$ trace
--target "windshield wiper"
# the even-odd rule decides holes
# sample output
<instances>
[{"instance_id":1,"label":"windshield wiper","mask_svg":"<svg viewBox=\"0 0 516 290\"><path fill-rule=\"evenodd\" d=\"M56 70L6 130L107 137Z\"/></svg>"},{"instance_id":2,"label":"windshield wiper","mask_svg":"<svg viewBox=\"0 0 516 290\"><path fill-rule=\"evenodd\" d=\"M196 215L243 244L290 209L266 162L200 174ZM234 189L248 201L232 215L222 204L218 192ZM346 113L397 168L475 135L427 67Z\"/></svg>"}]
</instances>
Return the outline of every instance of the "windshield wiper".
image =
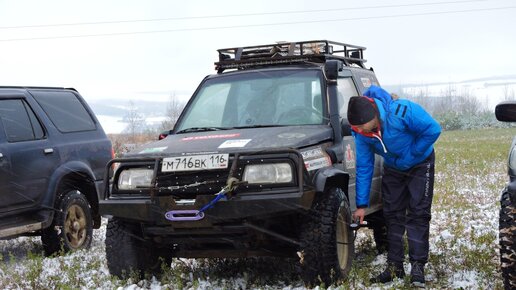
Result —
<instances>
[{"instance_id":1,"label":"windshield wiper","mask_svg":"<svg viewBox=\"0 0 516 290\"><path fill-rule=\"evenodd\" d=\"M258 128L275 127L280 127L289 126L287 125L274 124L271 124L267 125L256 125L240 126L234 127L235 129L252 128Z\"/></svg>"},{"instance_id":2,"label":"windshield wiper","mask_svg":"<svg viewBox=\"0 0 516 290\"><path fill-rule=\"evenodd\" d=\"M187 128L176 132L176 134L192 132L197 132L210 131L227 130L232 128L222 127L190 127L192 128Z\"/></svg>"}]
</instances>

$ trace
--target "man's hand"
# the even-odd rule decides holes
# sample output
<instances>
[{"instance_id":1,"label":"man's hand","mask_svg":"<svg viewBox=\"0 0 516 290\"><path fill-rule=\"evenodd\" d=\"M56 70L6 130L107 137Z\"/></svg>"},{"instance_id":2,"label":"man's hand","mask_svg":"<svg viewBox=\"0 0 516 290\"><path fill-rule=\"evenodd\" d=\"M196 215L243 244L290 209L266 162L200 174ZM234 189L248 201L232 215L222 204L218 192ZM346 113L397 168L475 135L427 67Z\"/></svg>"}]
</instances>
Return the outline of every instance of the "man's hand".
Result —
<instances>
[{"instance_id":1,"label":"man's hand","mask_svg":"<svg viewBox=\"0 0 516 290\"><path fill-rule=\"evenodd\" d=\"M363 224L365 213L365 208L357 208L355 212L353 214L353 220L355 221L359 220L359 224Z\"/></svg>"}]
</instances>

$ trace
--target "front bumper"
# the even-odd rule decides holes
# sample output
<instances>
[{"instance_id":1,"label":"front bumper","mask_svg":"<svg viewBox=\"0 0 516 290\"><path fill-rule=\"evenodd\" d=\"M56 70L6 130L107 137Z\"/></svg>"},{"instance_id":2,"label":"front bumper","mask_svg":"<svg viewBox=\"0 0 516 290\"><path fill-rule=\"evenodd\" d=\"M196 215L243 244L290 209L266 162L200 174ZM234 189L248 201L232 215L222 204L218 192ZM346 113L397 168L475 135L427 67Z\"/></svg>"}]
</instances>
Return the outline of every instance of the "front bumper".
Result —
<instances>
[{"instance_id":1,"label":"front bumper","mask_svg":"<svg viewBox=\"0 0 516 290\"><path fill-rule=\"evenodd\" d=\"M118 178L116 172L111 187L106 186L105 199L99 202L101 215L108 215L127 220L151 225L181 227L203 227L228 222L240 221L251 218L266 216L286 214L309 209L315 194L315 187L304 185L303 179L304 164L301 154L296 150L284 149L242 154L231 154L229 160L230 170L213 170L195 171L183 173L161 172L162 158L136 158L114 159L108 163L108 167L115 163L119 163L126 167L131 166L144 166L154 170L150 188L144 189L140 192L124 192L115 188ZM218 188L229 182L230 177L241 181L245 164L260 164L286 161L292 165L294 179L289 183L274 185L241 185L242 189L237 188L228 200L221 200L204 212L204 218L199 220L177 221L171 221L165 218L166 213L172 211L197 211L214 199ZM106 175L105 183L109 185L110 176ZM171 187L176 189L166 191ZM205 183L211 181L211 185Z\"/></svg>"},{"instance_id":2,"label":"front bumper","mask_svg":"<svg viewBox=\"0 0 516 290\"><path fill-rule=\"evenodd\" d=\"M149 199L113 199L100 201L100 212L104 215L115 215L117 218L144 223L149 225L162 226L176 228L189 228L208 227L227 223L236 224L244 223L248 219L259 219L262 217L270 217L274 215L281 215L309 210L315 195L315 190L308 190L310 191L270 194L237 195L227 200L223 199L217 202L213 207L206 210L204 218L194 221L171 221L165 218L165 214L172 210L198 210L213 199L215 195L198 195L194 203L187 205L183 205L177 204L173 198L168 196L156 197Z\"/></svg>"}]
</instances>

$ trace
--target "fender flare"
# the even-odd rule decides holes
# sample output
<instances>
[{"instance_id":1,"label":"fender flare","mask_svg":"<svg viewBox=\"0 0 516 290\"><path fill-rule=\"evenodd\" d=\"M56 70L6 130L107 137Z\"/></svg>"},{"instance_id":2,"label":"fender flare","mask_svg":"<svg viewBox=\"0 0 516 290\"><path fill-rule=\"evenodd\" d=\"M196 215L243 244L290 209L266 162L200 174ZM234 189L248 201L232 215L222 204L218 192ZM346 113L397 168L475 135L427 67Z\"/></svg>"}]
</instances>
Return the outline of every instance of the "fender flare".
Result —
<instances>
[{"instance_id":1,"label":"fender flare","mask_svg":"<svg viewBox=\"0 0 516 290\"><path fill-rule=\"evenodd\" d=\"M349 173L343 170L333 167L326 167L321 169L316 172L313 178L313 184L316 188L316 192L324 192L327 188L332 187L340 187L349 199L348 193L348 189L349 179L350 178Z\"/></svg>"},{"instance_id":2,"label":"fender flare","mask_svg":"<svg viewBox=\"0 0 516 290\"><path fill-rule=\"evenodd\" d=\"M86 163L79 161L72 161L60 165L53 173L50 178L49 184L43 201L43 205L53 208L55 202L57 197L56 195L56 191L63 177L70 173L79 172L87 175L91 180L95 180L93 171L90 168ZM98 192L96 192L97 197L98 199Z\"/></svg>"}]
</instances>

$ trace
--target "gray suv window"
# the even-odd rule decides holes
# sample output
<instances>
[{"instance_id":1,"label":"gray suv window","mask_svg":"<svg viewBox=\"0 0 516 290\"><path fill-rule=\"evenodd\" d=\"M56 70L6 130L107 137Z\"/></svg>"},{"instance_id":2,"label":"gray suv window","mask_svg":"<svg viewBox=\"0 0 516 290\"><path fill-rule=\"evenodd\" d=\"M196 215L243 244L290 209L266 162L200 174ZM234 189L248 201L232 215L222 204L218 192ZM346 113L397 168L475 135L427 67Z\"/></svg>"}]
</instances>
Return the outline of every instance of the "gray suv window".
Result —
<instances>
[{"instance_id":1,"label":"gray suv window","mask_svg":"<svg viewBox=\"0 0 516 290\"><path fill-rule=\"evenodd\" d=\"M349 100L352 96L357 96L359 95L353 81L351 77L347 77L345 78L339 78L338 81L338 96L339 114L342 118L346 118L347 120L347 108Z\"/></svg>"},{"instance_id":2,"label":"gray suv window","mask_svg":"<svg viewBox=\"0 0 516 290\"><path fill-rule=\"evenodd\" d=\"M7 138L8 142L15 142L39 139L44 138L44 131L36 117L32 111L24 101L19 99L0 100L0 116Z\"/></svg>"},{"instance_id":3,"label":"gray suv window","mask_svg":"<svg viewBox=\"0 0 516 290\"><path fill-rule=\"evenodd\" d=\"M91 116L77 97L77 96L70 92L53 92L31 91L31 92L58 130L62 132L72 132L93 130L97 129Z\"/></svg>"}]
</instances>

